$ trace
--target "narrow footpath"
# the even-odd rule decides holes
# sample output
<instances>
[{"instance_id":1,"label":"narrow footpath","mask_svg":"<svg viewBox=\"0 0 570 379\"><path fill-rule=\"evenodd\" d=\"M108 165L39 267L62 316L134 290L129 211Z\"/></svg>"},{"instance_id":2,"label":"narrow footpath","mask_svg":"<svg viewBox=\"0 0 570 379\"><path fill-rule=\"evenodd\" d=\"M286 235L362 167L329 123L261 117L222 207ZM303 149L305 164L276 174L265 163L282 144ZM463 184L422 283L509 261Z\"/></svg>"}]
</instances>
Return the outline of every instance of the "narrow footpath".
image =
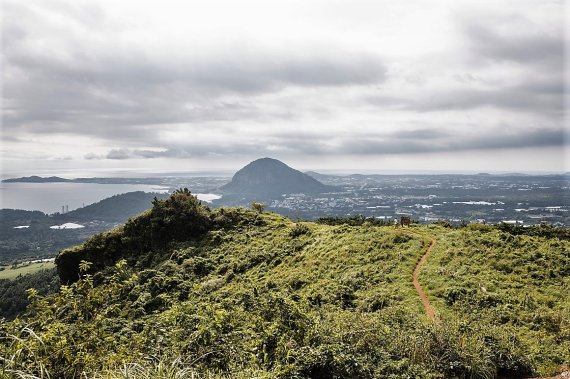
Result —
<instances>
[{"instance_id":1,"label":"narrow footpath","mask_svg":"<svg viewBox=\"0 0 570 379\"><path fill-rule=\"evenodd\" d=\"M431 304L420 284L418 279L421 271L422 266L426 263L429 256L436 244L436 240L432 238L430 244L423 255L418 262L415 267L412 276L413 284L421 300L424 307L425 312L429 320L434 321L436 320L436 315L435 308ZM567 365L562 365L560 368L561 374L552 377L532 378L533 379L570 379L570 371ZM421 234L412 232L414 234L419 235Z\"/></svg>"},{"instance_id":2,"label":"narrow footpath","mask_svg":"<svg viewBox=\"0 0 570 379\"><path fill-rule=\"evenodd\" d=\"M422 288L418 280L420 272L422 267L426 262L428 257L436 244L436 240L432 239L430 244L426 251L419 261L415 267L413 272L412 277L413 284L421 300L425 310L427 317L431 320L435 320L436 313L434 308L429 301L426 294Z\"/></svg>"}]
</instances>

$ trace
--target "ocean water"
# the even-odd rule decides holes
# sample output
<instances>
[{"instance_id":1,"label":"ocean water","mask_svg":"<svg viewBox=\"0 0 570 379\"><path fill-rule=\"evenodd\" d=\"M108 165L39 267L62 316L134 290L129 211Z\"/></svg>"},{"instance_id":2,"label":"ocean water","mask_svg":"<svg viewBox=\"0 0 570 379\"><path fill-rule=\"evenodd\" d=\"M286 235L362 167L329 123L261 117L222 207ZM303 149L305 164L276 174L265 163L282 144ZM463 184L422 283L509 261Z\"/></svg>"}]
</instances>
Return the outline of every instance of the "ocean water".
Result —
<instances>
[{"instance_id":1,"label":"ocean water","mask_svg":"<svg viewBox=\"0 0 570 379\"><path fill-rule=\"evenodd\" d=\"M154 185L120 184L65 183L0 183L0 208L4 208L30 210L38 210L49 214L62 211L62 207L67 205L69 211L94 203L114 195L136 191L165 193L169 188Z\"/></svg>"}]
</instances>

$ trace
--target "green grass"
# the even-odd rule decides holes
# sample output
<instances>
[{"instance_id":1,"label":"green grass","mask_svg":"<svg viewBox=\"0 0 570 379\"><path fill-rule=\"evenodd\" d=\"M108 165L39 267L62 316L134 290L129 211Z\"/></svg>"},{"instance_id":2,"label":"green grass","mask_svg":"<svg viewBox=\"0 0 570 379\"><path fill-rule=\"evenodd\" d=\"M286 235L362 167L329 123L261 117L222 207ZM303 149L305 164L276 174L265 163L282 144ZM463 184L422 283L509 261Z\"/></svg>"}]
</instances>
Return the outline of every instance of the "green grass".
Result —
<instances>
[{"instance_id":1,"label":"green grass","mask_svg":"<svg viewBox=\"0 0 570 379\"><path fill-rule=\"evenodd\" d=\"M222 269L206 277L198 286L209 285L211 280L223 280L225 284L215 291L226 297L245 288L254 288L260 289L269 287L293 293L305 299L320 297L322 303L353 309L368 311L398 303L409 305L420 311L421 303L416 299L414 290L410 282L410 274L426 243L426 239L389 227L369 227L333 226L305 223L309 232L293 239L291 234L295 227L291 221L271 215L276 224L254 229L249 232L226 233L222 243L213 245L208 241L199 247L198 255L205 252L211 262ZM224 279L227 275L227 270L240 275L228 282Z\"/></svg>"},{"instance_id":2,"label":"green grass","mask_svg":"<svg viewBox=\"0 0 570 379\"><path fill-rule=\"evenodd\" d=\"M39 271L43 269L50 269L55 267L54 262L37 262L35 263L29 263L19 264L17 267L13 268L10 266L0 266L4 269L0 271L0 279L14 279L21 275L31 274Z\"/></svg>"},{"instance_id":3,"label":"green grass","mask_svg":"<svg viewBox=\"0 0 570 379\"><path fill-rule=\"evenodd\" d=\"M526 357L537 365L539 371L548 374L570 360L570 317L567 310L570 300L570 241L535 236L511 235L485 225L471 225L466 228L454 230L439 228L435 230L438 244L423 270L420 280L436 308L445 314L458 317L466 322L484 324L492 329L512 332L528 350Z\"/></svg>"},{"instance_id":4,"label":"green grass","mask_svg":"<svg viewBox=\"0 0 570 379\"><path fill-rule=\"evenodd\" d=\"M415 225L411 227L328 225L309 222L295 223L282 216L239 209L224 209L200 214L212 220L208 228L185 239L188 215L179 225L175 213L165 213L164 220L175 227L164 228L159 212L148 212L128 226L100 236L59 256L71 270L81 256L99 260L92 265L80 264L82 280L62 288L59 294L44 298L31 291L31 307L26 318L0 324L0 335L7 343L0 345L0 357L6 357L4 369L38 373L45 369L54 377L102 377L123 367L132 367L141 378L172 370L232 377L247 377L249 373L270 378L437 378L494 378L498 374L516 377L553 374L561 364L570 360L570 329L565 308L569 303L570 242L563 239L511 234L492 227L478 225L457 229L434 225ZM433 237L438 242L419 278L441 319L431 324L411 283L412 270ZM167 245L141 242L129 229L164 243L161 233L174 236Z\"/></svg>"}]
</instances>

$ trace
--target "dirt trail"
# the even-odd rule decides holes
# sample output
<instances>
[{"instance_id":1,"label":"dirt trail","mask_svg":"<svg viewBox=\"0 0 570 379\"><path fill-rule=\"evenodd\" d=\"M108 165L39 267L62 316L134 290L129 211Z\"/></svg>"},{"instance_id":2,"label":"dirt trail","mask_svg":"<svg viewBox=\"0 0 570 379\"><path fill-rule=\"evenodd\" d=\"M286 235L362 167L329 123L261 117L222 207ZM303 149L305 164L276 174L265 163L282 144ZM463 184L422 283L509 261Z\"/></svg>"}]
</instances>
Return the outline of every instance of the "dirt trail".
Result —
<instances>
[{"instance_id":1,"label":"dirt trail","mask_svg":"<svg viewBox=\"0 0 570 379\"><path fill-rule=\"evenodd\" d=\"M420 259L416 265L412 274L413 284L421 300L425 310L427 317L432 321L436 321L436 313L435 309L431 304L428 299L420 284L418 279L422 266L426 263L429 256L436 244L436 240L430 236L431 242L423 256ZM535 379L570 379L570 371L568 366L564 365L560 367L561 374L551 377L532 378ZM412 232L413 234L420 235L419 233Z\"/></svg>"},{"instance_id":2,"label":"dirt trail","mask_svg":"<svg viewBox=\"0 0 570 379\"><path fill-rule=\"evenodd\" d=\"M421 300L425 310L427 316L429 320L434 320L436 315L435 308L431 304L428 299L419 282L418 278L422 267L426 262L429 255L435 246L436 244L436 240L432 239L430 244L426 251L417 264L414 269L412 276L414 286Z\"/></svg>"}]
</instances>

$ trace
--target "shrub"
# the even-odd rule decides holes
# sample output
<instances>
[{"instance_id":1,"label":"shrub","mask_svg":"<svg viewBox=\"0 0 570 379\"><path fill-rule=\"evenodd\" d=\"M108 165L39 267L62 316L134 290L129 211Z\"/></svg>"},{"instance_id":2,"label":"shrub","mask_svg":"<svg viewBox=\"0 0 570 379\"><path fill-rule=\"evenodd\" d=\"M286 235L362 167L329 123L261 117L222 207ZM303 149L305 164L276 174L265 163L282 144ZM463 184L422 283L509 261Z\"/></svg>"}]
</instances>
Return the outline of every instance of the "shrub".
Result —
<instances>
[{"instance_id":1,"label":"shrub","mask_svg":"<svg viewBox=\"0 0 570 379\"><path fill-rule=\"evenodd\" d=\"M310 230L308 226L302 223L297 223L294 227L290 232L289 235L293 238L310 233Z\"/></svg>"},{"instance_id":2,"label":"shrub","mask_svg":"<svg viewBox=\"0 0 570 379\"><path fill-rule=\"evenodd\" d=\"M154 199L152 209L143 213L139 216L130 220L123 226L108 232L98 234L88 239L83 245L62 251L56 258L58 274L62 283L69 284L79 279L79 263L83 260L92 262L91 274L113 264L123 258L135 257L139 258L150 251L163 251L170 245L177 242L190 240L205 235L213 226L210 209L202 204L187 188L175 191L167 200Z\"/></svg>"}]
</instances>

